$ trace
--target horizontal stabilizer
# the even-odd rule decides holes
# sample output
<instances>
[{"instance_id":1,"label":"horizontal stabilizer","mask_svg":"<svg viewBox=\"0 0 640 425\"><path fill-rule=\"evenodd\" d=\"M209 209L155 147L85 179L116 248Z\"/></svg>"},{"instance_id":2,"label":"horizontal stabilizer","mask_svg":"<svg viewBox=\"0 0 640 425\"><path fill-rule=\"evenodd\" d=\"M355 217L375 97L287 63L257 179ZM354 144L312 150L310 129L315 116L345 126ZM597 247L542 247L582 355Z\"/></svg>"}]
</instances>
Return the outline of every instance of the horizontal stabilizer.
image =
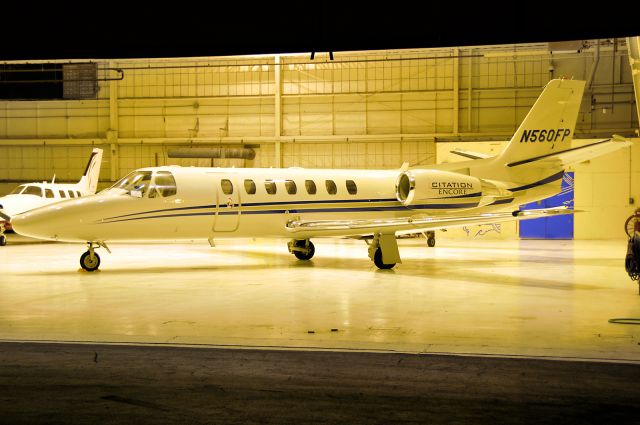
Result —
<instances>
[{"instance_id":1,"label":"horizontal stabilizer","mask_svg":"<svg viewBox=\"0 0 640 425\"><path fill-rule=\"evenodd\" d=\"M286 227L290 233L302 233L319 236L346 235L363 235L377 233L405 232L410 231L420 232L460 226L501 222L505 221L529 219L574 213L574 210L564 207L554 207L556 208L535 209L522 211L486 213L466 216L448 216L418 218L412 217L404 218L382 219L340 220L297 220L289 222Z\"/></svg>"},{"instance_id":2,"label":"horizontal stabilizer","mask_svg":"<svg viewBox=\"0 0 640 425\"><path fill-rule=\"evenodd\" d=\"M450 151L450 153L454 154L470 159L485 159L491 157L491 155L486 154L482 153L469 151L460 149L455 149Z\"/></svg>"},{"instance_id":3,"label":"horizontal stabilizer","mask_svg":"<svg viewBox=\"0 0 640 425\"><path fill-rule=\"evenodd\" d=\"M513 167L527 165L539 167L561 168L595 158L602 155L630 146L631 142L623 139L621 140L615 138L599 141L591 144L570 149L554 153L539 156L510 163L506 166Z\"/></svg>"}]
</instances>

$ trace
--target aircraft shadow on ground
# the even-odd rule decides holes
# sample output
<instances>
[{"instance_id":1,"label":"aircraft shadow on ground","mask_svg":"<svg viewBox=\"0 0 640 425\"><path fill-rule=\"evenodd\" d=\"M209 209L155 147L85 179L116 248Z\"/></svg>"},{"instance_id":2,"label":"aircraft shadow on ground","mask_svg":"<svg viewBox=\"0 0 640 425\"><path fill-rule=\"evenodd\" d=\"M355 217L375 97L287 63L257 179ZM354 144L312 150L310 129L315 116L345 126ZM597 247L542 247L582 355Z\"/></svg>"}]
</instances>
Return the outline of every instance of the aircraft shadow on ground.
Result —
<instances>
[{"instance_id":1,"label":"aircraft shadow on ground","mask_svg":"<svg viewBox=\"0 0 640 425\"><path fill-rule=\"evenodd\" d=\"M243 249L224 250L220 247L214 255L227 257L224 264L179 265L179 261L163 265L144 267L119 265L114 262L103 260L103 264L97 272L89 273L79 268L74 270L32 272L22 273L23 276L77 276L83 273L88 279L92 276L105 276L143 274L168 274L178 273L184 276L195 273L210 272L249 272L265 270L298 270L302 269L319 270L340 269L361 272L372 272L382 276L425 278L423 279L469 282L484 284L543 288L568 291L578 289L596 290L603 287L593 284L575 284L571 276L565 281L558 279L551 279L496 273L495 271L506 267L510 269L525 267L527 263L534 264L528 268L537 268L539 263L554 264L593 265L593 259L554 258L539 256L534 257L528 256L524 259L509 258L504 260L496 259L442 258L410 258L390 270L378 270L369 259L364 251L363 258L340 258L323 256L321 252L312 260L302 262L289 253ZM258 263L235 262L228 259L236 256L260 261Z\"/></svg>"}]
</instances>

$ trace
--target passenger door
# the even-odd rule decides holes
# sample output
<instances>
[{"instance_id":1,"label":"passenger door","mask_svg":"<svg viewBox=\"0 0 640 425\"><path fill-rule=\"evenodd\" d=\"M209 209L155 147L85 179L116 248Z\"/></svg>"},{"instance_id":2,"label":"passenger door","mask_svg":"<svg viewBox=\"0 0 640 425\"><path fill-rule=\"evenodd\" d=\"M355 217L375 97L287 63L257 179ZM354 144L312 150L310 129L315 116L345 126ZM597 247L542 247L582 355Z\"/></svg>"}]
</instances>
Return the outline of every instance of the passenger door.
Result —
<instances>
[{"instance_id":1,"label":"passenger door","mask_svg":"<svg viewBox=\"0 0 640 425\"><path fill-rule=\"evenodd\" d=\"M217 181L216 192L216 208L214 217L213 232L233 232L237 230L239 226L241 211L241 207L240 186L237 179L230 177L222 177Z\"/></svg>"}]
</instances>

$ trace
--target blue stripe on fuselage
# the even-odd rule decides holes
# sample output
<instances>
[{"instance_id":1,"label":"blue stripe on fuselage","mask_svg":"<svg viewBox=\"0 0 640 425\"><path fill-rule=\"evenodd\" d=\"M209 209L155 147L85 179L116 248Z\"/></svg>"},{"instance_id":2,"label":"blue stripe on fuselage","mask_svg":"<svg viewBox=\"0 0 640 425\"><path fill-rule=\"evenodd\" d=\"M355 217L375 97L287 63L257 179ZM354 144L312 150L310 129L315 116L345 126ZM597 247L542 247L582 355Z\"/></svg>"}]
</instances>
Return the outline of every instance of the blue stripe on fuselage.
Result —
<instances>
[{"instance_id":1,"label":"blue stripe on fuselage","mask_svg":"<svg viewBox=\"0 0 640 425\"><path fill-rule=\"evenodd\" d=\"M349 203L382 202L397 202L396 198L390 199L363 199L341 200L329 200L295 201L257 202L259 203L242 203L240 207L274 206L279 205L301 205L316 204L339 203ZM152 210L109 217L104 219L106 220L133 216L138 215L162 212L177 211L210 208L215 209L217 205L213 204L206 205L187 207L172 208L157 210ZM224 207L226 204L220 204Z\"/></svg>"},{"instance_id":2,"label":"blue stripe on fuselage","mask_svg":"<svg viewBox=\"0 0 640 425\"><path fill-rule=\"evenodd\" d=\"M292 214L315 213L340 212L350 213L357 212L377 212L400 211L423 209L444 209L469 208L477 206L477 203L468 203L466 204L443 204L421 205L408 207L404 206L378 207L356 208L325 208L291 209L263 210L251 211L239 210L231 211L220 211L217 215L245 215L268 214L282 214L287 213ZM201 212L199 213L169 214L139 217L122 218L105 222L98 222L98 224L104 224L128 221L162 218L197 216L215 216L214 212Z\"/></svg>"},{"instance_id":3,"label":"blue stripe on fuselage","mask_svg":"<svg viewBox=\"0 0 640 425\"><path fill-rule=\"evenodd\" d=\"M477 207L479 203L462 203L460 204L429 204L405 206L376 207L374 206L362 208L339 207L333 208L284 209L274 209L258 211L241 211L241 215L262 214L282 214L288 212L292 214L332 212L372 212L441 209L456 209ZM201 209L216 209L215 204L197 206L173 208L140 212L104 218L109 221L103 224L127 221L160 218L215 215L215 211L179 214L166 214L153 216L133 217L138 215L176 211L181 211ZM358 203L391 202L398 200L388 198L386 199L364 199L342 200L284 201L249 203L241 204L241 207L251 207L285 205L303 205L337 203ZM534 183L508 189L513 192L532 188L553 182L562 178L564 170ZM217 215L238 215L238 210L234 211L219 211ZM511 203L513 199L494 201L491 205ZM469 197L476 194L458 196L458 198Z\"/></svg>"}]
</instances>

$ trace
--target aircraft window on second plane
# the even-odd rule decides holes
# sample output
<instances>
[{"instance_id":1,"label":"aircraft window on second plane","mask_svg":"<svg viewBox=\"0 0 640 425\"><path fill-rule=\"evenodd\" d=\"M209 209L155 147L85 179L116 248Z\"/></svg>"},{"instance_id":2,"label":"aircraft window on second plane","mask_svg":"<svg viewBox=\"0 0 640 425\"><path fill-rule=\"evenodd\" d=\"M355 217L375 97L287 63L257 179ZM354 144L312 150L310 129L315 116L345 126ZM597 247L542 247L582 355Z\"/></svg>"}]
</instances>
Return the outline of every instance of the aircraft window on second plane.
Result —
<instances>
[{"instance_id":1,"label":"aircraft window on second plane","mask_svg":"<svg viewBox=\"0 0 640 425\"><path fill-rule=\"evenodd\" d=\"M297 193L297 188L296 183L292 180L285 180L285 187L288 193L292 195Z\"/></svg>"},{"instance_id":2,"label":"aircraft window on second plane","mask_svg":"<svg viewBox=\"0 0 640 425\"><path fill-rule=\"evenodd\" d=\"M277 190L276 183L272 180L266 180L265 183L265 188L267 193L271 195L276 194Z\"/></svg>"},{"instance_id":3,"label":"aircraft window on second plane","mask_svg":"<svg viewBox=\"0 0 640 425\"><path fill-rule=\"evenodd\" d=\"M326 180L325 183L328 194L333 195L335 195L337 192L337 188L336 183L332 180Z\"/></svg>"},{"instance_id":4,"label":"aircraft window on second plane","mask_svg":"<svg viewBox=\"0 0 640 425\"><path fill-rule=\"evenodd\" d=\"M27 186L23 193L21 194L33 195L41 197L43 196L41 188L36 186Z\"/></svg>"},{"instance_id":5,"label":"aircraft window on second plane","mask_svg":"<svg viewBox=\"0 0 640 425\"><path fill-rule=\"evenodd\" d=\"M21 185L17 187L9 194L20 194L25 188L25 186L23 185Z\"/></svg>"},{"instance_id":6,"label":"aircraft window on second plane","mask_svg":"<svg viewBox=\"0 0 640 425\"><path fill-rule=\"evenodd\" d=\"M356 183L352 180L346 180L346 187L349 194L353 195L357 194L357 188Z\"/></svg>"},{"instance_id":7,"label":"aircraft window on second plane","mask_svg":"<svg viewBox=\"0 0 640 425\"><path fill-rule=\"evenodd\" d=\"M74 192L70 190L68 191L70 198L74 198L76 197Z\"/></svg>"},{"instance_id":8,"label":"aircraft window on second plane","mask_svg":"<svg viewBox=\"0 0 640 425\"><path fill-rule=\"evenodd\" d=\"M305 184L306 190L308 194L312 195L316 194L317 190L315 182L312 180L305 180Z\"/></svg>"},{"instance_id":9,"label":"aircraft window on second plane","mask_svg":"<svg viewBox=\"0 0 640 425\"><path fill-rule=\"evenodd\" d=\"M59 190L60 197L62 198L66 198L67 196L66 197L66 192L63 190Z\"/></svg>"},{"instance_id":10,"label":"aircraft window on second plane","mask_svg":"<svg viewBox=\"0 0 640 425\"><path fill-rule=\"evenodd\" d=\"M54 198L54 192L50 189L45 189L45 194L46 198Z\"/></svg>"},{"instance_id":11,"label":"aircraft window on second plane","mask_svg":"<svg viewBox=\"0 0 640 425\"><path fill-rule=\"evenodd\" d=\"M252 195L256 193L256 185L254 181L250 179L245 179L244 181L244 185L246 193Z\"/></svg>"}]
</instances>

